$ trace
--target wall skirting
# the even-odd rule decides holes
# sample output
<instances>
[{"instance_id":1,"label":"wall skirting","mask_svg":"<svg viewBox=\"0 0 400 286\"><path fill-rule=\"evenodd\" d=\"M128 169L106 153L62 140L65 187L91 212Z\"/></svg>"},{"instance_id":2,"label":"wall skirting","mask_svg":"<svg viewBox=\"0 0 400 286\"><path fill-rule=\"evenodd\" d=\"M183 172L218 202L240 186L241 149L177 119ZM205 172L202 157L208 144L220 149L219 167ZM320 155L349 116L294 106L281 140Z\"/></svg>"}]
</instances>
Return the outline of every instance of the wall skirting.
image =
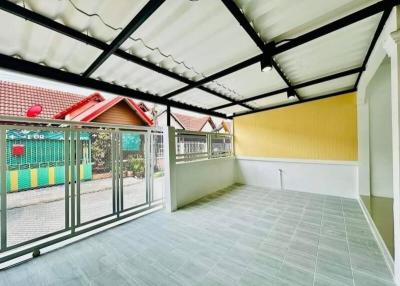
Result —
<instances>
[{"instance_id":1,"label":"wall skirting","mask_svg":"<svg viewBox=\"0 0 400 286\"><path fill-rule=\"evenodd\" d=\"M337 196L351 198L355 199L358 198L358 162L354 161L334 161L312 160L287 159L252 157L236 156L235 173L236 182L256 186L275 189L282 189Z\"/></svg>"}]
</instances>

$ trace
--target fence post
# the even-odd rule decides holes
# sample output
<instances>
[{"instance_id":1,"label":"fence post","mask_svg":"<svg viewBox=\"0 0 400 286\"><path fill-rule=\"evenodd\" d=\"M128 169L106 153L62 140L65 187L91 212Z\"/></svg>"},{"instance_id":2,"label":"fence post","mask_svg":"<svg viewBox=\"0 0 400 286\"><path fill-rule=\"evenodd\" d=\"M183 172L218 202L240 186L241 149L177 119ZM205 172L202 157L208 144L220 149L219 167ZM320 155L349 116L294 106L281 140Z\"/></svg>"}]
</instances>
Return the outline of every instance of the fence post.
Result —
<instances>
[{"instance_id":1,"label":"fence post","mask_svg":"<svg viewBox=\"0 0 400 286\"><path fill-rule=\"evenodd\" d=\"M175 171L176 165L176 152L175 127L165 127L163 131L163 142L165 153L165 163L164 161L165 167L165 207L168 212L174 212L177 208L176 183Z\"/></svg>"},{"instance_id":2,"label":"fence post","mask_svg":"<svg viewBox=\"0 0 400 286\"><path fill-rule=\"evenodd\" d=\"M6 144L6 130L4 126L0 130L0 183L0 187L1 199L0 197L1 205L1 225L0 223L1 231L1 237L0 235L1 243L1 251L5 251L7 244L7 207L6 198L7 194L6 185L6 169L7 171L6 164L7 164L6 159L6 151L7 153Z\"/></svg>"}]
</instances>

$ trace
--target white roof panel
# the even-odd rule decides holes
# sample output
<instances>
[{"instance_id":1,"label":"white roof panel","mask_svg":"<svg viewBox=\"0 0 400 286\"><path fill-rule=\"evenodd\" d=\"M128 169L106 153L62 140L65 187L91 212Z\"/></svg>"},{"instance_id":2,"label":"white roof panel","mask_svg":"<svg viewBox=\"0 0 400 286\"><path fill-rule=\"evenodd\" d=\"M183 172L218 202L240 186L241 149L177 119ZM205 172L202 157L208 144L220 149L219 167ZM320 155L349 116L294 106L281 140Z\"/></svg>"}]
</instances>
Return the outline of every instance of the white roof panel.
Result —
<instances>
[{"instance_id":1,"label":"white roof panel","mask_svg":"<svg viewBox=\"0 0 400 286\"><path fill-rule=\"evenodd\" d=\"M111 42L118 34L135 16L144 6L149 0L119 0L115 1L99 0L59 0L55 1L43 0L12 0L12 1L33 11L57 21L67 26L96 38L104 42Z\"/></svg>"},{"instance_id":2,"label":"white roof panel","mask_svg":"<svg viewBox=\"0 0 400 286\"><path fill-rule=\"evenodd\" d=\"M217 111L223 113L227 115L231 115L235 113L240 113L250 111L250 109L244 107L239 105L236 105L228 107L222 109L218 109Z\"/></svg>"},{"instance_id":3,"label":"white roof panel","mask_svg":"<svg viewBox=\"0 0 400 286\"><path fill-rule=\"evenodd\" d=\"M259 0L234 0L238 6L244 13L249 22L252 22L256 31L260 33L261 37L267 42L273 41L277 42L295 37L322 26L356 11L361 9L378 1L379 0L335 0L327 1L305 0L298 1L288 0L277 0L273 1Z\"/></svg>"},{"instance_id":4,"label":"white roof panel","mask_svg":"<svg viewBox=\"0 0 400 286\"><path fill-rule=\"evenodd\" d=\"M221 1L209 0L199 1L167 1L142 25L133 33L132 38L139 39L135 42L130 39L122 46L131 52L150 59L161 66L166 68L179 69L179 62L184 62L187 67L206 76L217 72L260 53L259 49L226 8ZM170 58L165 62L155 55L159 51ZM201 75L191 78L195 80L201 79ZM172 57L176 62L171 62ZM144 42L149 47L144 46Z\"/></svg>"},{"instance_id":5,"label":"white roof panel","mask_svg":"<svg viewBox=\"0 0 400 286\"><path fill-rule=\"evenodd\" d=\"M249 105L255 108L260 108L271 107L291 102L297 101L297 98L293 97L289 99L288 100L287 94L286 92L278 94L257 100L247 102Z\"/></svg>"},{"instance_id":6,"label":"white roof panel","mask_svg":"<svg viewBox=\"0 0 400 286\"><path fill-rule=\"evenodd\" d=\"M275 69L267 72L261 72L261 68L260 63L257 63L233 73L219 79L218 78L218 82L236 91L237 95L232 95L233 98L238 99L242 99L258 95L265 93L288 87L276 71Z\"/></svg>"},{"instance_id":7,"label":"white roof panel","mask_svg":"<svg viewBox=\"0 0 400 286\"><path fill-rule=\"evenodd\" d=\"M349 90L349 89L353 88L357 78L357 74L356 74L332 80L318 84L302 88L297 90L298 94L303 98L309 98L328 94L337 92Z\"/></svg>"},{"instance_id":8,"label":"white roof panel","mask_svg":"<svg viewBox=\"0 0 400 286\"><path fill-rule=\"evenodd\" d=\"M133 89L159 96L184 86L182 82L170 78L161 74L148 69L136 64L115 56L111 56L92 74L91 78L100 79L107 82L114 83L121 86L126 86Z\"/></svg>"},{"instance_id":9,"label":"white roof panel","mask_svg":"<svg viewBox=\"0 0 400 286\"><path fill-rule=\"evenodd\" d=\"M199 89L193 89L191 90L190 90L173 97L173 100L193 105L206 108L211 108L229 103L231 103L230 102L224 99L218 97L207 92L203 91Z\"/></svg>"},{"instance_id":10,"label":"white roof panel","mask_svg":"<svg viewBox=\"0 0 400 286\"><path fill-rule=\"evenodd\" d=\"M380 19L381 14L377 14L361 21L299 46L274 57L279 63L292 83L299 83L352 68L361 66L363 62L371 41Z\"/></svg>"},{"instance_id":11,"label":"white roof panel","mask_svg":"<svg viewBox=\"0 0 400 286\"><path fill-rule=\"evenodd\" d=\"M81 73L100 55L101 51L97 49L68 37L8 13L0 10L0 53L7 55L21 58L25 60L46 65L52 67L69 71L75 73Z\"/></svg>"}]
</instances>

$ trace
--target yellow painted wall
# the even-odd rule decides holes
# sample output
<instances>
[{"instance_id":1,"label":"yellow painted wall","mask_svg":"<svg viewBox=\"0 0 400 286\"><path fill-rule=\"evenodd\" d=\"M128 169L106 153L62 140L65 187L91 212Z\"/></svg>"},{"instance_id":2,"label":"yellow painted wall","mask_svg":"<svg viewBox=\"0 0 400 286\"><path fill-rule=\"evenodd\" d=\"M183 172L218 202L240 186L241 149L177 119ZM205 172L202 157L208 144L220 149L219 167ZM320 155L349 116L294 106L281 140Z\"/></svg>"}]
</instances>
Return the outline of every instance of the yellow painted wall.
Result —
<instances>
[{"instance_id":1,"label":"yellow painted wall","mask_svg":"<svg viewBox=\"0 0 400 286\"><path fill-rule=\"evenodd\" d=\"M236 156L249 156L283 158L329 160L357 160L357 117L356 92L343 95L309 102L247 115L234 118L234 139Z\"/></svg>"}]
</instances>

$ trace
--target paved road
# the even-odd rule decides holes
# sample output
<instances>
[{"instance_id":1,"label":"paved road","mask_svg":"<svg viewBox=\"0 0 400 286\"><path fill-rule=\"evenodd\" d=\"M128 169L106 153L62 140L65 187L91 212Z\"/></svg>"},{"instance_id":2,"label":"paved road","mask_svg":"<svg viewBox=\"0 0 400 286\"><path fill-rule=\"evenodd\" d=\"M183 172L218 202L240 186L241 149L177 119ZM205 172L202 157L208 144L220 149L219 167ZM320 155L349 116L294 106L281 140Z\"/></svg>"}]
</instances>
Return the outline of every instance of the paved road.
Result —
<instances>
[{"instance_id":1,"label":"paved road","mask_svg":"<svg viewBox=\"0 0 400 286\"><path fill-rule=\"evenodd\" d=\"M19 243L63 229L65 225L65 198L64 185L7 194L7 242L9 246ZM81 223L86 222L112 213L112 192L111 179L101 179L81 183ZM145 203L146 199L146 188L144 180L141 180L130 177L124 179L124 209ZM159 177L154 179L154 199L161 199L163 195L164 182L163 177Z\"/></svg>"}]
</instances>

